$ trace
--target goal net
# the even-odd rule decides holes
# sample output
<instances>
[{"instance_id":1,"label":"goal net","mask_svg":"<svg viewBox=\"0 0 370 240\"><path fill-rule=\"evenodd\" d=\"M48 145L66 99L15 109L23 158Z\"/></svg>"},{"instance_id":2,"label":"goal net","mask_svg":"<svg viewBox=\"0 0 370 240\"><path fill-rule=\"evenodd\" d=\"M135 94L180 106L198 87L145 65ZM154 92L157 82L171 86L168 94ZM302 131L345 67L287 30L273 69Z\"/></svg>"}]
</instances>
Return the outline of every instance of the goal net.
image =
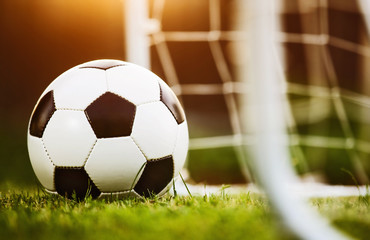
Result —
<instances>
[{"instance_id":1,"label":"goal net","mask_svg":"<svg viewBox=\"0 0 370 240\"><path fill-rule=\"evenodd\" d=\"M365 80L370 77L369 65L370 49L366 21L369 13L364 12L366 1L296 0L298 1L279 1L280 28L277 33L277 40L280 45L281 56L277 61L281 71L282 91L287 100L283 102L292 163L299 174L313 176L320 181L335 184L354 184L351 174L362 184L369 183L370 166L368 159L370 152L370 117L370 82ZM252 89L248 86L249 82L247 77L249 66L243 47L248 40L248 33L245 29L249 22L254 22L252 14L248 14L247 1L203 0L176 1L172 0L154 0L145 2L150 13L142 12L143 17L147 17L148 21L137 19L135 27L128 35L128 44L142 45L147 47L132 48L128 52L128 59L141 56L140 62L148 66L168 83L179 97L185 107L189 124L191 141L187 167L193 180L206 183L240 183L251 180L253 174L249 169L250 155L244 151L254 140L245 130L248 116L242 116L242 108L248 108L245 98Z\"/></svg>"},{"instance_id":2,"label":"goal net","mask_svg":"<svg viewBox=\"0 0 370 240\"><path fill-rule=\"evenodd\" d=\"M243 0L190 0L186 1L164 0L141 1L127 0L126 13L127 59L149 67L169 84L181 100L186 110L190 133L190 148L187 164L191 179L198 183L213 184L249 182L257 178L282 216L293 231L305 239L343 239L340 235L330 228L298 199L290 195L284 184L295 179L288 166L292 166L302 177L308 176L330 184L369 184L370 168L370 77L370 3L366 0L349 1L327 0L261 1ZM287 209L295 207L295 213ZM312 224L307 226L302 219Z\"/></svg>"}]
</instances>

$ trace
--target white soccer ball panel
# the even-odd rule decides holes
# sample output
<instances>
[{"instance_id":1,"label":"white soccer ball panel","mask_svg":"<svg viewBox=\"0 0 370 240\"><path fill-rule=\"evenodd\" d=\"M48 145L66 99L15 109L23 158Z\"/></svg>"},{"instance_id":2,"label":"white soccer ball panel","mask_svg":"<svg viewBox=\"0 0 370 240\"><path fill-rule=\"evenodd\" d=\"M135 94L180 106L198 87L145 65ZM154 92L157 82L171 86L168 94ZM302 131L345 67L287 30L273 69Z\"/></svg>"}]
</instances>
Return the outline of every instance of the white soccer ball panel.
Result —
<instances>
[{"instance_id":1,"label":"white soccer ball panel","mask_svg":"<svg viewBox=\"0 0 370 240\"><path fill-rule=\"evenodd\" d=\"M50 90L54 90L54 96L56 108L63 109L76 109L83 110L92 102L101 95L107 90L105 71L97 69L91 68L75 68L71 71L68 71L63 77L57 78L54 82L50 87Z\"/></svg>"},{"instance_id":2,"label":"white soccer ball panel","mask_svg":"<svg viewBox=\"0 0 370 240\"><path fill-rule=\"evenodd\" d=\"M152 159L156 159L171 155L173 152L177 136L178 126L176 121L171 113L165 105L161 102L156 102L152 103L146 104L137 107L137 110L131 135L138 146L143 152L148 160Z\"/></svg>"},{"instance_id":3,"label":"white soccer ball panel","mask_svg":"<svg viewBox=\"0 0 370 240\"><path fill-rule=\"evenodd\" d=\"M187 152L188 152L189 138L187 122L185 120L184 122L180 124L178 128L179 128L178 132L177 137L175 148L173 155L174 163L174 175L175 177L179 175L179 173L183 167L186 160Z\"/></svg>"},{"instance_id":4,"label":"white soccer ball panel","mask_svg":"<svg viewBox=\"0 0 370 240\"><path fill-rule=\"evenodd\" d=\"M146 163L146 159L137 146L130 137L122 137L120 138L114 138L98 139L98 140L85 165L85 169L92 180L99 189L103 192L113 192L129 190L134 186L141 176L143 170L142 166Z\"/></svg>"},{"instance_id":5,"label":"white soccer ball panel","mask_svg":"<svg viewBox=\"0 0 370 240\"><path fill-rule=\"evenodd\" d=\"M51 191L55 190L54 185L54 166L48 156L43 145L42 139L32 136L28 133L28 150L31 161L31 164L36 175L41 184L47 189Z\"/></svg>"},{"instance_id":6,"label":"white soccer ball panel","mask_svg":"<svg viewBox=\"0 0 370 240\"><path fill-rule=\"evenodd\" d=\"M144 68L132 64L128 64L125 66L112 68L107 71L108 90L120 96L137 105L150 102L159 101L160 97L160 90L158 80L159 78L155 74Z\"/></svg>"},{"instance_id":7,"label":"white soccer ball panel","mask_svg":"<svg viewBox=\"0 0 370 240\"><path fill-rule=\"evenodd\" d=\"M64 82L63 78L64 79L68 78L72 73L73 76L73 72L77 70L78 68L78 66L74 66L76 67L71 68L64 72L55 79L55 80L51 82L41 95L40 98L41 99L44 95L50 91L55 89L58 85L62 84Z\"/></svg>"},{"instance_id":8,"label":"white soccer ball panel","mask_svg":"<svg viewBox=\"0 0 370 240\"><path fill-rule=\"evenodd\" d=\"M79 167L83 166L90 152L96 141L95 135L83 111L61 110L57 110L50 119L45 129L43 137L44 144L49 155L54 165L58 166Z\"/></svg>"}]
</instances>

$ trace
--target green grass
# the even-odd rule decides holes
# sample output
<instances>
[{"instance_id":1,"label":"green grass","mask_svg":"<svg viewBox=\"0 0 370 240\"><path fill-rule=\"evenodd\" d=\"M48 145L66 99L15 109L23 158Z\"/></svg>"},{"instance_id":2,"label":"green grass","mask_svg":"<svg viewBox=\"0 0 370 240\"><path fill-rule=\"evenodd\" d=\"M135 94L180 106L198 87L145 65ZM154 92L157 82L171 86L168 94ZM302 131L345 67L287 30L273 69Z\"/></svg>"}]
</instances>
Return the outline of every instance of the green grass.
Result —
<instances>
[{"instance_id":1,"label":"green grass","mask_svg":"<svg viewBox=\"0 0 370 240\"><path fill-rule=\"evenodd\" d=\"M369 234L370 230L370 199L369 194L365 196L356 197L334 198L326 198L316 199L312 200L313 206L319 210L323 215L328 217L336 227L347 233L357 239L368 239Z\"/></svg>"},{"instance_id":2,"label":"green grass","mask_svg":"<svg viewBox=\"0 0 370 240\"><path fill-rule=\"evenodd\" d=\"M0 192L0 233L1 239L159 239L163 240L172 239L257 239L295 239L282 229L282 224L270 208L265 198L254 194L228 195L224 194L193 197L175 197L136 199L111 199L93 200L89 199L79 202L35 190L23 191ZM369 197L365 200L354 197L349 198L329 198L312 200L312 205L332 220L335 225L359 239L366 239L370 228L370 218Z\"/></svg>"},{"instance_id":3,"label":"green grass","mask_svg":"<svg viewBox=\"0 0 370 240\"><path fill-rule=\"evenodd\" d=\"M94 200L88 199L82 202L78 202L47 194L32 187L38 184L33 172L27 155L26 140L26 126L1 128L0 149L0 239L153 239L158 238L162 240L173 239L208 239L212 240L223 239L295 239L282 229L282 224L270 208L265 198L253 194L231 195L216 195L205 197L170 197L159 199L132 199L120 200L116 199ZM367 239L370 231L370 199L367 197L331 198L313 199L311 202L314 207L331 220L334 225L358 239ZM214 183L231 183L240 181L240 174L233 150L225 148L217 150L194 150L189 153L189 168L194 179L205 184ZM311 169L318 169L325 172L328 179L343 181L354 184L352 176L339 169L344 168L351 172L351 168L346 166L348 156L340 150L315 149L303 148ZM334 160L343 164L326 164ZM368 159L368 155L362 155L363 159ZM335 175L331 174L334 168Z\"/></svg>"}]
</instances>

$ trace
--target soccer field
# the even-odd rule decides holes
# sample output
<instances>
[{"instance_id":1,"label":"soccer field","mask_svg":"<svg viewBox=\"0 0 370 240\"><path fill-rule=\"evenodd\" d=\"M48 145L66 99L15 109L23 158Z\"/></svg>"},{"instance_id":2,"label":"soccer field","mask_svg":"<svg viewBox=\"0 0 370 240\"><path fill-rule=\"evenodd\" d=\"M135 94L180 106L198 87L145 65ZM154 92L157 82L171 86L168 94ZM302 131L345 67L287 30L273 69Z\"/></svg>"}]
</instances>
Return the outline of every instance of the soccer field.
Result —
<instances>
[{"instance_id":1,"label":"soccer field","mask_svg":"<svg viewBox=\"0 0 370 240\"><path fill-rule=\"evenodd\" d=\"M1 239L100 239L151 239L155 238L170 239L295 239L282 228L283 224L273 212L264 196L244 185L240 185L236 188L239 192L243 189L241 195L232 191L235 187L224 189L212 185L206 186L201 184L189 186L190 190L195 197L188 197L186 190L178 179L177 185L177 192L182 196L157 199L134 199L120 200L116 199L90 200L79 202L48 194L36 188L36 181L31 169L23 166L26 156L24 141L10 141L11 138L22 139L23 133L22 128L13 128L18 130L4 135L1 145L6 147L8 155L3 154L4 159L10 159L8 167L0 169L2 181L0 185L0 233ZM357 239L367 239L370 228L370 197L365 195L365 197L333 197L311 198L311 204L317 209L335 225ZM312 196L332 196L336 194L323 195L320 193L327 192L325 188ZM311 190L308 185L296 192L306 193ZM14 174L8 169L18 169L18 174ZM366 189L361 188L362 195L366 194ZM204 196L203 188L208 195ZM351 193L358 194L356 190Z\"/></svg>"},{"instance_id":2,"label":"soccer field","mask_svg":"<svg viewBox=\"0 0 370 240\"><path fill-rule=\"evenodd\" d=\"M80 202L45 193L40 190L14 190L0 192L0 235L2 239L164 239L296 239L287 232L283 230L282 225L269 206L266 199L260 195L248 193L235 195L230 195L221 191L215 194L194 197L182 196L158 198L134 199L126 199L122 200L109 198L98 200L87 199ZM310 200L311 205L331 220L332 223L344 232L358 239L367 239L370 227L370 199L368 195L364 197L318 198Z\"/></svg>"},{"instance_id":3,"label":"soccer field","mask_svg":"<svg viewBox=\"0 0 370 240\"><path fill-rule=\"evenodd\" d=\"M0 1L0 154L0 239L223 239L288 239L327 240L370 239L370 0L339 1L325 0L263 0L257 1L235 0L144 0Z\"/></svg>"}]
</instances>

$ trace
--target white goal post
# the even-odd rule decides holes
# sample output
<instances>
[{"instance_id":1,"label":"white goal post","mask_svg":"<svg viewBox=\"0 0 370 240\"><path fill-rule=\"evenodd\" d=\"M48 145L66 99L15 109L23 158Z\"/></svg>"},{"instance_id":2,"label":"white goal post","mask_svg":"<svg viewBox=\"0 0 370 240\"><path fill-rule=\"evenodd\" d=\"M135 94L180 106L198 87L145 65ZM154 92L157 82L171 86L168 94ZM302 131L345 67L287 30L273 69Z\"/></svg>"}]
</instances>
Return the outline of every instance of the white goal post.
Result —
<instances>
[{"instance_id":1,"label":"white goal post","mask_svg":"<svg viewBox=\"0 0 370 240\"><path fill-rule=\"evenodd\" d=\"M146 68L150 69L150 50L149 29L150 23L148 8L148 0L126 0L125 5L124 18L125 16L126 46L126 58L131 62L142 66Z\"/></svg>"},{"instance_id":2,"label":"white goal post","mask_svg":"<svg viewBox=\"0 0 370 240\"><path fill-rule=\"evenodd\" d=\"M339 239L347 239L344 235L333 229L327 221L322 218L314 210L309 208L304 199L292 194L289 185L297 181L292 170L287 146L288 146L285 132L284 109L282 98L285 86L282 81L278 62L281 57L277 58L277 43L276 39L278 23L277 17L278 1L272 0L265 0L261 1L249 1L247 9L249 9L248 16L253 18L246 28L248 34L247 47L243 50L247 53L247 58L251 59L248 76L252 90L247 98L252 107L247 112L248 117L253 119L250 126L255 139L253 165L253 169L258 181L266 192L272 204L290 229L298 236L303 239L314 240Z\"/></svg>"}]
</instances>

